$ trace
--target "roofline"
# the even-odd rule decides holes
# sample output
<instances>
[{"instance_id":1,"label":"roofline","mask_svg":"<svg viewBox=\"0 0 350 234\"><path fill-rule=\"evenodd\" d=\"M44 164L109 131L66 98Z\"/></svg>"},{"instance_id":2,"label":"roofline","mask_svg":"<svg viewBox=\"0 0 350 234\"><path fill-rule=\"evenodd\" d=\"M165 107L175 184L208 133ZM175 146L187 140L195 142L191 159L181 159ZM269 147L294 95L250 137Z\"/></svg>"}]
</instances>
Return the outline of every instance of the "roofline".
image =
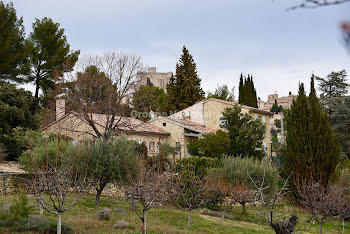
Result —
<instances>
[{"instance_id":1,"label":"roofline","mask_svg":"<svg viewBox=\"0 0 350 234\"><path fill-rule=\"evenodd\" d=\"M237 105L243 108L245 108L251 110L253 112L262 114L272 116L273 114L273 113L266 111L258 109L254 107L251 107L246 105L242 105L235 102L223 100L214 98L212 98L205 100L204 103L209 102L211 100L227 104L232 105L232 106Z\"/></svg>"}]
</instances>

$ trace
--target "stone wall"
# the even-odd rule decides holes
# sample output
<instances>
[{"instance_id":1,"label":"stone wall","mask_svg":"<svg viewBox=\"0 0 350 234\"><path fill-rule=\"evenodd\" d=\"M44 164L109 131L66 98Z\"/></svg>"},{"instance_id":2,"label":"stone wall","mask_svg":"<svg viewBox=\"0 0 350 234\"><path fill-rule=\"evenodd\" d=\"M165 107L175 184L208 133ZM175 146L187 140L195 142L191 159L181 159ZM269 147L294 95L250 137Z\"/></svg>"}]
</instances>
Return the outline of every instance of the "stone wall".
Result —
<instances>
[{"instance_id":1,"label":"stone wall","mask_svg":"<svg viewBox=\"0 0 350 234\"><path fill-rule=\"evenodd\" d=\"M0 176L0 197L3 196L5 196L13 194L19 189L25 189L25 174L19 174L5 173L1 173Z\"/></svg>"}]
</instances>

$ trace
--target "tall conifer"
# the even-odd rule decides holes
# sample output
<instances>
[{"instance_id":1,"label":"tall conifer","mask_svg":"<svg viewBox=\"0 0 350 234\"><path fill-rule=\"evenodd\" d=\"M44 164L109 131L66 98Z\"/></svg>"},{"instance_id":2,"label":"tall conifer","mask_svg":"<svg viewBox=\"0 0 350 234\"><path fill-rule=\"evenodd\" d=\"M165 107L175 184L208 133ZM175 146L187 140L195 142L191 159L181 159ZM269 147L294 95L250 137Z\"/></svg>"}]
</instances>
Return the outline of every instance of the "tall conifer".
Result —
<instances>
[{"instance_id":1,"label":"tall conifer","mask_svg":"<svg viewBox=\"0 0 350 234\"><path fill-rule=\"evenodd\" d=\"M176 72L175 76L171 78L169 84L167 85L168 101L168 107L169 111L178 111L188 107L203 99L205 94L201 87L201 79L198 77L196 65L191 54L189 52L185 46L184 46L182 50L183 53L180 58L179 62L176 66Z\"/></svg>"},{"instance_id":2,"label":"tall conifer","mask_svg":"<svg viewBox=\"0 0 350 234\"><path fill-rule=\"evenodd\" d=\"M239 104L250 106L257 108L258 107L257 102L257 96L256 91L254 87L253 79L251 75L249 75L243 79L243 75L241 74L239 86Z\"/></svg>"},{"instance_id":3,"label":"tall conifer","mask_svg":"<svg viewBox=\"0 0 350 234\"><path fill-rule=\"evenodd\" d=\"M339 144L334 134L327 114L323 109L316 95L314 84L314 76L312 76L310 94L308 98L305 94L304 86L301 82L297 99L294 100L290 110L286 111L285 119L287 127L286 143L287 143L283 156L284 162L284 168L287 175L293 173L292 180L294 187L297 182L314 180L327 184L334 172L339 160L340 152Z\"/></svg>"}]
</instances>

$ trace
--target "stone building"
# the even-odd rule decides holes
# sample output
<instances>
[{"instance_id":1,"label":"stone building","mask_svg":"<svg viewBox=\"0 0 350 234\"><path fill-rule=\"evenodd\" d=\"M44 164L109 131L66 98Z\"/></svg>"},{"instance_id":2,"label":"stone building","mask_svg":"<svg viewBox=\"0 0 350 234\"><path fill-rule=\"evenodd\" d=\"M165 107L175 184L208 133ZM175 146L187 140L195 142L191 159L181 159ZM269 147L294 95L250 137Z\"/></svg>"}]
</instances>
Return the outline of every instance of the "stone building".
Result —
<instances>
[{"instance_id":1,"label":"stone building","mask_svg":"<svg viewBox=\"0 0 350 234\"><path fill-rule=\"evenodd\" d=\"M125 134L128 139L137 141L137 142L146 144L151 155L157 154L160 148L160 144L166 142L170 134L162 129L153 125L131 117L124 117L116 116L115 120L116 124L116 135L121 134ZM77 141L80 141L84 139L93 139L95 134L93 129L86 121L81 114L74 112L65 113L65 102L62 98L56 101L56 120L41 130L48 134L50 133L63 135ZM108 120L107 115L104 114L88 113L91 117L99 131L103 132Z\"/></svg>"},{"instance_id":2,"label":"stone building","mask_svg":"<svg viewBox=\"0 0 350 234\"><path fill-rule=\"evenodd\" d=\"M201 101L168 117L158 117L150 120L149 123L163 129L165 131L170 133L170 135L167 139L167 143L178 148L179 149L177 157L188 157L189 155L187 148L187 144L190 142L206 133L215 132L220 128L222 113L226 108L235 106L236 102L226 101L212 98L210 99ZM249 106L240 105L243 113L248 113L258 120L259 118L266 127L266 132L263 144L269 159L271 156L270 125L269 125L271 113L267 111L260 110Z\"/></svg>"},{"instance_id":3,"label":"stone building","mask_svg":"<svg viewBox=\"0 0 350 234\"><path fill-rule=\"evenodd\" d=\"M162 88L162 89L166 90L166 85L168 84L173 73L172 72L162 73L156 71L156 67L150 67L149 69L148 67L148 72L143 72L138 74L138 78L140 82L140 86L144 85L151 84L156 87Z\"/></svg>"},{"instance_id":4,"label":"stone building","mask_svg":"<svg viewBox=\"0 0 350 234\"><path fill-rule=\"evenodd\" d=\"M278 93L274 94L268 95L267 100L266 102L259 99L258 102L258 109L266 111L270 111L272 107L275 102L276 99L277 101L278 106L280 106L280 105L285 109L289 109L293 101L297 96L298 95L293 95L292 96L291 91L288 96L278 97Z\"/></svg>"}]
</instances>

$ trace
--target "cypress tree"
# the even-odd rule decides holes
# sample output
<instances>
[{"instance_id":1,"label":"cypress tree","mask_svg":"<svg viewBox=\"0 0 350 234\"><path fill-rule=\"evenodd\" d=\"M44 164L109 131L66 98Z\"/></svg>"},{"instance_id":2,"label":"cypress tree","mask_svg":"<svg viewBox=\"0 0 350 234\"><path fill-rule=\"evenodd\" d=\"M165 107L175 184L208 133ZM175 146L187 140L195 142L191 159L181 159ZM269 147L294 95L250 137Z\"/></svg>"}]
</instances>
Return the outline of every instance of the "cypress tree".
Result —
<instances>
[{"instance_id":1,"label":"cypress tree","mask_svg":"<svg viewBox=\"0 0 350 234\"><path fill-rule=\"evenodd\" d=\"M182 50L183 53L180 58L179 62L176 66L176 72L175 76L171 78L169 84L167 85L168 99L168 107L169 111L171 110L178 111L188 107L203 99L205 94L201 87L201 79L198 77L196 65L191 54L189 52L185 46L184 46Z\"/></svg>"},{"instance_id":2,"label":"cypress tree","mask_svg":"<svg viewBox=\"0 0 350 234\"><path fill-rule=\"evenodd\" d=\"M243 79L243 75L241 74L239 86L239 104L250 106L257 108L258 107L257 102L257 96L256 91L254 87L253 79L251 75L249 75Z\"/></svg>"},{"instance_id":3,"label":"cypress tree","mask_svg":"<svg viewBox=\"0 0 350 234\"><path fill-rule=\"evenodd\" d=\"M244 89L243 76L242 72L240 76L239 89L239 101L238 99L239 104L243 104L242 101L243 103Z\"/></svg>"},{"instance_id":4,"label":"cypress tree","mask_svg":"<svg viewBox=\"0 0 350 234\"><path fill-rule=\"evenodd\" d=\"M271 109L270 108L270 112L275 113L277 114L279 111L279 109L278 104L276 98L275 101Z\"/></svg>"},{"instance_id":5,"label":"cypress tree","mask_svg":"<svg viewBox=\"0 0 350 234\"><path fill-rule=\"evenodd\" d=\"M299 91L297 99L293 101L291 108L286 111L285 119L287 128L286 142L287 144L283 154L284 168L286 175L292 174L292 182L293 186L302 181L308 181L312 180L319 181L327 185L336 168L340 155L340 150L339 145L331 127L327 113L323 109L316 95L314 84L314 78L312 75L310 94L308 98L305 94L304 86L301 82L299 86Z\"/></svg>"}]
</instances>

